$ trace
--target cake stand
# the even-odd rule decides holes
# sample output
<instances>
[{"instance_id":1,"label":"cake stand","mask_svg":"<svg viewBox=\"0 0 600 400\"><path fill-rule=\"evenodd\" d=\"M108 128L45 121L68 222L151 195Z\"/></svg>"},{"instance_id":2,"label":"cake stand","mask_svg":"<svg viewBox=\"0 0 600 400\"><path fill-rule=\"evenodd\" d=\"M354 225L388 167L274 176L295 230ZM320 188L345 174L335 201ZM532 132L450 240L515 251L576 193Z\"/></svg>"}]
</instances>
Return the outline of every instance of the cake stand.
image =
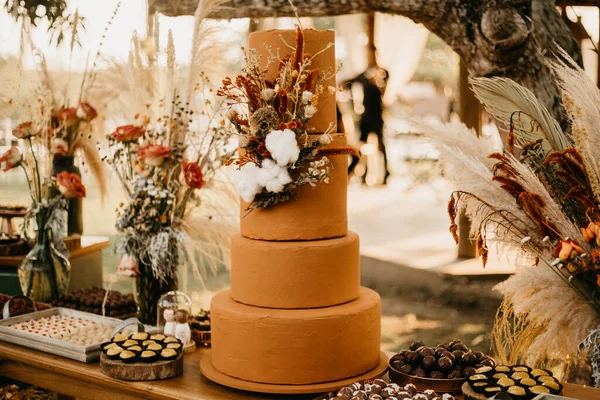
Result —
<instances>
[{"instance_id":1,"label":"cake stand","mask_svg":"<svg viewBox=\"0 0 600 400\"><path fill-rule=\"evenodd\" d=\"M245 391L262 393L279 394L303 394L324 393L336 390L358 381L372 380L383 376L387 370L388 356L383 352L380 353L380 357L379 364L373 369L361 375L337 381L312 384L302 384L298 385L290 384L272 384L260 383L242 380L222 373L215 369L213 365L211 352L207 351L203 356L200 362L200 368L203 375L207 378L216 383L229 387Z\"/></svg>"}]
</instances>

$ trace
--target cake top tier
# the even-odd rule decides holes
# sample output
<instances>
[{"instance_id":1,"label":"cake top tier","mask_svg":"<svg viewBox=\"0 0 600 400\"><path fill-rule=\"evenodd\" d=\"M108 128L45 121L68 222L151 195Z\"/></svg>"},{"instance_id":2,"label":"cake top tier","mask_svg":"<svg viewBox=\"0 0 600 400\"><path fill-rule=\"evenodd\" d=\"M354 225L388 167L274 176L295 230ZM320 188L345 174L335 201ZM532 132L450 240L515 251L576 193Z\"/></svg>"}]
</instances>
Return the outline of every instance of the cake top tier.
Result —
<instances>
[{"instance_id":1,"label":"cake top tier","mask_svg":"<svg viewBox=\"0 0 600 400\"><path fill-rule=\"evenodd\" d=\"M324 72L330 71L331 77L324 82L324 90L319 94L318 110L308 123L307 128L315 133L323 133L333 124L333 132L337 132L336 115L336 101L335 90L327 90L327 88L335 88L336 84L335 73L336 69L335 50L335 32L331 30L325 30L303 29L304 42L303 49L304 57L312 58L309 69L317 69ZM261 66L266 67L271 56L277 56L281 59L294 56L296 46L297 30L268 30L266 31L253 32L249 36L249 48L257 51L261 58ZM271 62L266 73L266 79L273 79L277 76L280 62Z\"/></svg>"}]
</instances>

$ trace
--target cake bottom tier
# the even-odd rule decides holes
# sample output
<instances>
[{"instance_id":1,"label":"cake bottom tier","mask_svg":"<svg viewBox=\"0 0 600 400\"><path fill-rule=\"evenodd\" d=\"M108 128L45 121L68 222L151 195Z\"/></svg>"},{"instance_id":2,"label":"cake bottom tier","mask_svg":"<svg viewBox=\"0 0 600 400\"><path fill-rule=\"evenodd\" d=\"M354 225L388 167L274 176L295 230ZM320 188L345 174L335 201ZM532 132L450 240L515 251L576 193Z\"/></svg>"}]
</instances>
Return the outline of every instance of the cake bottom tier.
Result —
<instances>
[{"instance_id":1,"label":"cake bottom tier","mask_svg":"<svg viewBox=\"0 0 600 400\"><path fill-rule=\"evenodd\" d=\"M310 384L345 379L365 373L378 365L380 356L380 299L378 293L366 288L361 288L361 296L356 300L337 306L314 309L285 310L254 307L235 302L228 291L222 292L213 298L211 307L212 365L220 372L239 379L256 382L275 384Z\"/></svg>"}]
</instances>

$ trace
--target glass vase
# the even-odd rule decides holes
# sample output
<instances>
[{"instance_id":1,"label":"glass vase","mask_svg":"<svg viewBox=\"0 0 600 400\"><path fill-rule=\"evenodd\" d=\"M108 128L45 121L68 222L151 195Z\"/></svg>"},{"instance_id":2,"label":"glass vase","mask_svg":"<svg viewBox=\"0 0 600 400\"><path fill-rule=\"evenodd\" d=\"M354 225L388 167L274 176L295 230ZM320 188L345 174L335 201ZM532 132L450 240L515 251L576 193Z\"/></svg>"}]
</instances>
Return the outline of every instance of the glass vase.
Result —
<instances>
[{"instance_id":1,"label":"glass vase","mask_svg":"<svg viewBox=\"0 0 600 400\"><path fill-rule=\"evenodd\" d=\"M140 275L136 279L136 299L138 307L138 317L141 322L148 325L157 326L157 318L158 302L162 295L171 291L176 291L178 286L177 277L177 265L168 266L173 272L171 275L172 278L164 279L157 279L153 274L151 265L146 264L140 261L139 264Z\"/></svg>"},{"instance_id":2,"label":"glass vase","mask_svg":"<svg viewBox=\"0 0 600 400\"><path fill-rule=\"evenodd\" d=\"M19 281L23 294L31 298L36 301L47 302L51 302L57 299L59 295L67 290L69 284L71 267L68 258L54 247L53 239L51 230L41 230L37 233L34 246L28 254L24 258L18 270Z\"/></svg>"},{"instance_id":3,"label":"glass vase","mask_svg":"<svg viewBox=\"0 0 600 400\"><path fill-rule=\"evenodd\" d=\"M82 235L83 233L83 217L82 213L83 209L82 203L82 199L75 197L67 200L67 212L68 216L67 221L67 235L77 234ZM65 156L63 157L54 157L52 161L53 164L52 169L52 175L55 176L64 171L71 173L74 173L81 178L81 172L74 162L74 157L70 156ZM52 196L58 195L58 191L53 188Z\"/></svg>"}]
</instances>

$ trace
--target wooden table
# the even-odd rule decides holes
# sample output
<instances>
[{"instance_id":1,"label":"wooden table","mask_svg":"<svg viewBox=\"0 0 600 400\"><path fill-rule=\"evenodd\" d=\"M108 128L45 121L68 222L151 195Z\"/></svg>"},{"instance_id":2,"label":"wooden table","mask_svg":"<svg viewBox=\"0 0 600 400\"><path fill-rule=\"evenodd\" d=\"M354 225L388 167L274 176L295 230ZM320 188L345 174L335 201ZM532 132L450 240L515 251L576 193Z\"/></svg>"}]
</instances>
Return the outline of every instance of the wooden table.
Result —
<instances>
[{"instance_id":1,"label":"wooden table","mask_svg":"<svg viewBox=\"0 0 600 400\"><path fill-rule=\"evenodd\" d=\"M256 394L230 389L211 382L202 376L199 366L200 359L210 349L200 348L193 353L184 357L184 372L181 376L162 381L144 382L130 382L114 379L104 375L100 370L99 363L87 364L14 345L0 342L0 375L48 389L70 396L83 399L103 400L112 398L122 400L138 399L201 400L230 400L237 399L260 400L312 400L319 395L291 396ZM566 384L563 395L581 400L598 400L600 396L596 390L577 385Z\"/></svg>"}]
</instances>

